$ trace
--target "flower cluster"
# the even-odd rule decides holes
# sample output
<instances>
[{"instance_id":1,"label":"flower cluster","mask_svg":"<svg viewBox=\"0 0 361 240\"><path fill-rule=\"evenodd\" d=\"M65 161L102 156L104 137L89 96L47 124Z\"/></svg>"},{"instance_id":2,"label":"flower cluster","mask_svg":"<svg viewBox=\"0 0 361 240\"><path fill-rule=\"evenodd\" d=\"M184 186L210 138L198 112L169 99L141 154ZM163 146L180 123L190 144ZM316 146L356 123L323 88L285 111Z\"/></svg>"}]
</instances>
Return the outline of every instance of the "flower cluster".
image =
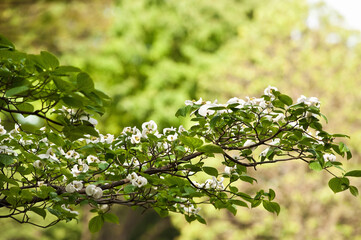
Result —
<instances>
[{"instance_id":1,"label":"flower cluster","mask_svg":"<svg viewBox=\"0 0 361 240\"><path fill-rule=\"evenodd\" d=\"M103 190L99 187L98 187L95 185L91 184L86 187L85 191L87 195L95 198L96 199L100 199L103 195Z\"/></svg>"},{"instance_id":2,"label":"flower cluster","mask_svg":"<svg viewBox=\"0 0 361 240\"><path fill-rule=\"evenodd\" d=\"M134 172L133 172L127 176L127 178L133 186L135 186L139 188L143 187L144 186L148 183L147 179L145 177L139 176Z\"/></svg>"},{"instance_id":3,"label":"flower cluster","mask_svg":"<svg viewBox=\"0 0 361 240\"><path fill-rule=\"evenodd\" d=\"M324 131L320 122L320 103L318 98L301 96L294 104L291 98L278 92L277 88L269 86L262 97L231 98L225 103L202 101L185 101L186 106L178 112L181 116L190 114L194 123L188 131L182 126L159 129L156 123L151 120L142 124L141 128L133 127L125 127L120 135L102 134L95 128L80 137L73 141L69 140L65 134L56 132L49 128L41 128L34 134L27 134L21 130L21 125L16 124L13 129L6 129L0 124L0 167L7 168L4 180L9 185L24 186L24 199L49 199L53 202L40 206L48 207L65 214L78 214L73 209L74 205L86 200L100 214L105 214L113 203L146 207L152 207L161 212L175 211L187 215L187 220L199 219L199 202L208 202L218 208L226 207L239 202L233 201L236 196L244 197L244 200L256 205L265 199L269 199L270 194L260 191L255 199L240 191L232 184L237 181L253 182L254 178L247 175L247 167L254 168L262 164L301 159L315 169L328 169L334 166L341 169L341 163L336 161L336 154L350 158L351 154L348 148L343 144L338 145L333 142L335 136ZM87 127L96 125L97 121L84 114L77 117L78 111L65 108L58 113L68 115L70 119L79 124L85 122ZM219 167L210 167L206 159L219 154L223 159L224 171L219 173ZM205 174L209 176L202 184L196 181ZM335 184L334 191L342 191L336 187L348 182L337 179L332 181L343 181L342 184Z\"/></svg>"}]
</instances>

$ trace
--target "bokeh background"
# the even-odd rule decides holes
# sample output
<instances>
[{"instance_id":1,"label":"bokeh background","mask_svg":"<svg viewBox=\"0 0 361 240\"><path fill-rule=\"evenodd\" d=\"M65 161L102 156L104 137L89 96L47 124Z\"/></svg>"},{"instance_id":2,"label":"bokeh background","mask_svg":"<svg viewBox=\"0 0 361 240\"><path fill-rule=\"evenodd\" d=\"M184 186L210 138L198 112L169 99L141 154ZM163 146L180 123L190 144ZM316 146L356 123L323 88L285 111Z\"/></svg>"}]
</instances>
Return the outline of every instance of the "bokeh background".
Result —
<instances>
[{"instance_id":1,"label":"bokeh background","mask_svg":"<svg viewBox=\"0 0 361 240\"><path fill-rule=\"evenodd\" d=\"M346 141L355 157L346 164L346 168L361 168L361 48L359 31L345 28L340 15L322 2L298 0L226 0L218 1L196 0L0 0L0 32L14 43L19 50L31 53L38 53L42 50L50 51L59 57L62 64L78 66L88 72L94 79L96 86L111 96L113 101L106 115L99 119L99 129L103 132L118 133L126 126L141 125L143 121L154 120L162 127L183 125L190 127L189 121L175 118L174 113L188 99L202 99L224 101L232 97L260 96L268 85L276 86L280 91L296 98L302 95L318 97L322 103L321 110L330 119L325 130L350 135L351 139ZM93 215L82 210L79 222L62 223L48 229L41 229L28 225L20 225L5 219L0 219L1 229L0 240L45 239L174 239L178 240L287 239L361 239L361 201L347 192L335 194L326 186L331 175L324 173L315 173L302 164L287 163L264 167L250 173L258 179L257 185L241 184L243 190L252 194L257 188L274 189L282 209L279 216L274 216L260 207L256 209L238 209L238 216L203 206L201 213L207 221L207 225L196 223L188 224L182 216L174 215L161 219L152 211L143 213L124 208L113 208L122 221L120 225L106 224L100 233L91 235L87 229L87 222ZM354 178L352 184L361 187L361 181Z\"/></svg>"}]
</instances>

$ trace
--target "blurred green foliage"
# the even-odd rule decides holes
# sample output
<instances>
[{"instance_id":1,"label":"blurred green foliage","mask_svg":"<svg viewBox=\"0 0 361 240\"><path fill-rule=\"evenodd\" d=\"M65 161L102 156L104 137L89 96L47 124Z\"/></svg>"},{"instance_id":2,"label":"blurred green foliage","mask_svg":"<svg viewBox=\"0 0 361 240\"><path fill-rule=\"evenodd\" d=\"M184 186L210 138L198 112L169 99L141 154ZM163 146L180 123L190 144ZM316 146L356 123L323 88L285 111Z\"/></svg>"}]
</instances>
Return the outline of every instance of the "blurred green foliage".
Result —
<instances>
[{"instance_id":1,"label":"blurred green foliage","mask_svg":"<svg viewBox=\"0 0 361 240\"><path fill-rule=\"evenodd\" d=\"M326 127L334 132L343 132L351 136L349 144L354 155L353 164L360 163L361 122L360 63L361 48L359 32L345 29L335 23L339 17L322 4L309 6L306 1L264 1L234 0L209 2L188 0L180 1L171 0L75 1L5 0L0 3L0 31L21 49L38 53L40 49L57 53L64 63L80 67L88 72L96 82L96 86L113 97L113 103L106 116L101 119L101 128L105 131L116 133L126 125L139 125L144 121L152 119L161 123L160 127L180 124L173 115L186 99L215 99L224 100L234 96L259 95L267 85L275 85L282 91L290 93L295 98L302 94L319 97L322 103L321 108L331 122ZM361 214L360 201L344 194L335 195L325 186L326 178L307 173L307 177L299 178L309 169L297 168L291 164L281 168L276 165L262 170L265 178L258 181L261 187L275 189L278 194L277 199L285 210L276 218L264 212L239 210L238 217L229 216L224 212L208 213L207 226L185 225L183 220L173 217L173 222L181 231L181 239L361 239L360 218L354 217ZM311 9L319 15L319 27L310 29L306 23ZM4 239L27 239L31 238L13 238L9 231ZM252 191L252 186L243 185L245 189Z\"/></svg>"}]
</instances>

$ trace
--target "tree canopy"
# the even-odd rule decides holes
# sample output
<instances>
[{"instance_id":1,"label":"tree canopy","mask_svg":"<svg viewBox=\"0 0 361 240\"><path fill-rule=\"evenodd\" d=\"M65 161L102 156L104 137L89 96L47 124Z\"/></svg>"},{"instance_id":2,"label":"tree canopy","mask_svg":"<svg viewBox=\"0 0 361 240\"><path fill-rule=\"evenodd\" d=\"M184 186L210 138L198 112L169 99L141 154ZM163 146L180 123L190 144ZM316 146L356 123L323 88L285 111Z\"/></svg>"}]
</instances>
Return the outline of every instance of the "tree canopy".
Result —
<instances>
[{"instance_id":1,"label":"tree canopy","mask_svg":"<svg viewBox=\"0 0 361 240\"><path fill-rule=\"evenodd\" d=\"M166 216L171 212L183 214L188 222L196 220L205 223L201 213L201 206L207 204L217 209L226 209L235 215L237 211L237 206L254 208L261 205L268 211L279 215L280 205L274 201L276 194L274 190L259 189L250 195L237 187L236 183L241 181L251 183L258 179L247 175L247 169L269 164L281 164L288 161L297 161L316 171L326 171L332 175L327 185L336 193L349 190L352 195L358 196L358 189L351 184L349 178L361 176L361 170L344 171L341 158L352 159L352 154L348 147L336 139L348 137L343 134L335 134L325 131L323 124L329 120L320 112L320 101L315 97L300 96L296 101L274 87L268 86L261 97L232 98L225 102L198 100L186 100L185 105L175 113L176 117L189 117L193 124L189 129L179 126L160 129L152 119L137 126L125 127L119 135L100 133L96 128L95 115L102 115L110 100L108 96L95 88L90 76L76 67L60 65L58 59L50 53L45 51L35 55L19 52L8 39L0 37L0 109L6 126L0 125L1 152L0 157L0 196L1 218L11 218L21 223L29 223L43 227L51 226L60 221L69 221L78 217L77 205L90 205L97 215L90 220L89 229L93 232L99 231L105 221L118 223L117 216L109 212L112 205L121 205L145 209L153 209L161 216ZM27 115L44 122L41 127L35 126L30 127L20 123ZM29 218L29 212L35 213L46 219L52 219L52 223L44 225ZM220 168L214 162L222 163Z\"/></svg>"}]
</instances>

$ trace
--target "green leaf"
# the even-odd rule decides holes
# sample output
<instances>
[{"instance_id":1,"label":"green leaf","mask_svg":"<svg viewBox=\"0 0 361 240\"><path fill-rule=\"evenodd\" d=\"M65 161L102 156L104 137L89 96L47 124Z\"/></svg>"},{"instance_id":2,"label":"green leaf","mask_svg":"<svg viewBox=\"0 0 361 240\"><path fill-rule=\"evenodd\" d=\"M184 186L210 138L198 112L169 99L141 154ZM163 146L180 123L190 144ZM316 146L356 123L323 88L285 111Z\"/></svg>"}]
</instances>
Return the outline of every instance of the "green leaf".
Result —
<instances>
[{"instance_id":1,"label":"green leaf","mask_svg":"<svg viewBox=\"0 0 361 240\"><path fill-rule=\"evenodd\" d=\"M89 221L89 222L88 226L91 233L99 232L102 227L104 223L104 219L100 216L99 215L94 217Z\"/></svg>"},{"instance_id":2,"label":"green leaf","mask_svg":"<svg viewBox=\"0 0 361 240\"><path fill-rule=\"evenodd\" d=\"M189 112L192 106L188 105L189 106L186 106L182 108L178 109L175 115L177 118L181 116L182 117L186 117L188 112Z\"/></svg>"},{"instance_id":3,"label":"green leaf","mask_svg":"<svg viewBox=\"0 0 361 240\"><path fill-rule=\"evenodd\" d=\"M126 193L130 193L134 192L134 191L136 188L136 186L132 185L128 185L124 187L124 192Z\"/></svg>"},{"instance_id":4,"label":"green leaf","mask_svg":"<svg viewBox=\"0 0 361 240\"><path fill-rule=\"evenodd\" d=\"M311 161L309 164L309 168L316 171L320 171L323 170L323 169L320 163L318 162L320 161Z\"/></svg>"},{"instance_id":5,"label":"green leaf","mask_svg":"<svg viewBox=\"0 0 361 240\"><path fill-rule=\"evenodd\" d=\"M278 203L274 202L266 201L268 200L263 200L263 206L266 210L270 212L275 213L278 215L279 215L280 211L280 207Z\"/></svg>"},{"instance_id":6,"label":"green leaf","mask_svg":"<svg viewBox=\"0 0 361 240\"><path fill-rule=\"evenodd\" d=\"M9 89L10 90L7 90L5 94L7 97L11 97L18 94L22 93L28 90L30 88L27 86L23 85L18 87L17 87Z\"/></svg>"},{"instance_id":7,"label":"green leaf","mask_svg":"<svg viewBox=\"0 0 361 240\"><path fill-rule=\"evenodd\" d=\"M203 145L203 141L200 139L194 137L182 136L179 138L181 142L182 142L187 146L193 149L195 149L202 146Z\"/></svg>"},{"instance_id":8,"label":"green leaf","mask_svg":"<svg viewBox=\"0 0 361 240\"><path fill-rule=\"evenodd\" d=\"M31 206L30 211L32 211L39 215L45 219L46 215L46 211L42 208L36 207L32 207Z\"/></svg>"},{"instance_id":9,"label":"green leaf","mask_svg":"<svg viewBox=\"0 0 361 240\"><path fill-rule=\"evenodd\" d=\"M354 177L361 177L361 170L352 170L354 171L350 171L345 174L345 176Z\"/></svg>"},{"instance_id":10,"label":"green leaf","mask_svg":"<svg viewBox=\"0 0 361 240\"><path fill-rule=\"evenodd\" d=\"M359 193L358 190L355 186L349 186L349 190L352 195L357 196L358 196Z\"/></svg>"},{"instance_id":11,"label":"green leaf","mask_svg":"<svg viewBox=\"0 0 361 240\"><path fill-rule=\"evenodd\" d=\"M26 112L33 112L34 110L34 106L32 104L24 102L24 103L17 105L18 110Z\"/></svg>"},{"instance_id":12,"label":"green leaf","mask_svg":"<svg viewBox=\"0 0 361 240\"><path fill-rule=\"evenodd\" d=\"M212 144L209 144L202 146L198 148L197 147L197 151L207 153L223 153L223 149L219 146Z\"/></svg>"},{"instance_id":13,"label":"green leaf","mask_svg":"<svg viewBox=\"0 0 361 240\"><path fill-rule=\"evenodd\" d=\"M282 94L279 95L279 100L289 106L290 104L291 106L293 102L292 98L289 97L289 96Z\"/></svg>"},{"instance_id":14,"label":"green leaf","mask_svg":"<svg viewBox=\"0 0 361 240\"><path fill-rule=\"evenodd\" d=\"M58 146L63 146L65 144L63 140L59 135L60 134L52 133L48 133L46 134L49 141L56 144Z\"/></svg>"},{"instance_id":15,"label":"green leaf","mask_svg":"<svg viewBox=\"0 0 361 240\"><path fill-rule=\"evenodd\" d=\"M239 176L239 179L246 182L253 184L254 181L258 182L257 181L255 178L248 176L242 175L244 176Z\"/></svg>"},{"instance_id":16,"label":"green leaf","mask_svg":"<svg viewBox=\"0 0 361 240\"><path fill-rule=\"evenodd\" d=\"M205 219L201 217L201 216L197 214L196 217L196 218L198 221L199 222L203 224L207 224L206 223Z\"/></svg>"},{"instance_id":17,"label":"green leaf","mask_svg":"<svg viewBox=\"0 0 361 240\"><path fill-rule=\"evenodd\" d=\"M77 86L79 90L79 91L90 92L94 90L94 85L93 81L90 76L86 73L84 72L80 72L77 76Z\"/></svg>"},{"instance_id":18,"label":"green leaf","mask_svg":"<svg viewBox=\"0 0 361 240\"><path fill-rule=\"evenodd\" d=\"M4 154L0 154L0 163L1 163L6 166L10 165L10 164L14 163L14 159L15 157L11 155Z\"/></svg>"},{"instance_id":19,"label":"green leaf","mask_svg":"<svg viewBox=\"0 0 361 240\"><path fill-rule=\"evenodd\" d=\"M204 172L208 174L209 175L217 177L218 175L218 170L216 168L210 167L205 166L205 167L202 168Z\"/></svg>"},{"instance_id":20,"label":"green leaf","mask_svg":"<svg viewBox=\"0 0 361 240\"><path fill-rule=\"evenodd\" d=\"M332 137L343 137L350 138L350 136L343 134L333 134Z\"/></svg>"},{"instance_id":21,"label":"green leaf","mask_svg":"<svg viewBox=\"0 0 361 240\"><path fill-rule=\"evenodd\" d=\"M234 200L233 199L229 200L230 203L240 206L249 208L248 207L247 203L243 202L245 201L238 200Z\"/></svg>"},{"instance_id":22,"label":"green leaf","mask_svg":"<svg viewBox=\"0 0 361 240\"><path fill-rule=\"evenodd\" d=\"M167 217L169 214L168 210L157 207L154 207L154 210L158 213L160 217Z\"/></svg>"},{"instance_id":23,"label":"green leaf","mask_svg":"<svg viewBox=\"0 0 361 240\"><path fill-rule=\"evenodd\" d=\"M349 188L349 179L345 178L338 178L337 177L330 179L330 181L328 183L329 186L334 193L340 192L345 190Z\"/></svg>"},{"instance_id":24,"label":"green leaf","mask_svg":"<svg viewBox=\"0 0 361 240\"><path fill-rule=\"evenodd\" d=\"M57 67L54 71L54 73L58 74L62 74L63 75L67 73L79 72L82 71L78 68L71 66L61 66Z\"/></svg>"},{"instance_id":25,"label":"green leaf","mask_svg":"<svg viewBox=\"0 0 361 240\"><path fill-rule=\"evenodd\" d=\"M70 107L81 108L83 107L83 104L81 100L72 96L64 96L62 99L65 104Z\"/></svg>"},{"instance_id":26,"label":"green leaf","mask_svg":"<svg viewBox=\"0 0 361 240\"><path fill-rule=\"evenodd\" d=\"M40 54L43 60L43 61L49 68L54 69L59 66L59 60L52 54L46 51L42 51L41 54Z\"/></svg>"},{"instance_id":27,"label":"green leaf","mask_svg":"<svg viewBox=\"0 0 361 240\"><path fill-rule=\"evenodd\" d=\"M6 48L10 50L15 50L15 47L12 42L11 42L6 38L4 36L0 35L0 49L5 48Z\"/></svg>"},{"instance_id":28,"label":"green leaf","mask_svg":"<svg viewBox=\"0 0 361 240\"><path fill-rule=\"evenodd\" d=\"M227 210L228 210L235 216L237 214L237 210L235 206L231 205L229 205L227 206Z\"/></svg>"},{"instance_id":29,"label":"green leaf","mask_svg":"<svg viewBox=\"0 0 361 240\"><path fill-rule=\"evenodd\" d=\"M119 224L119 220L118 216L114 215L116 214L110 213L105 213L103 216L105 221L112 223Z\"/></svg>"},{"instance_id":30,"label":"green leaf","mask_svg":"<svg viewBox=\"0 0 361 240\"><path fill-rule=\"evenodd\" d=\"M272 201L275 197L276 195L273 189L269 189L269 194L268 192L269 200L270 201Z\"/></svg>"}]
</instances>

